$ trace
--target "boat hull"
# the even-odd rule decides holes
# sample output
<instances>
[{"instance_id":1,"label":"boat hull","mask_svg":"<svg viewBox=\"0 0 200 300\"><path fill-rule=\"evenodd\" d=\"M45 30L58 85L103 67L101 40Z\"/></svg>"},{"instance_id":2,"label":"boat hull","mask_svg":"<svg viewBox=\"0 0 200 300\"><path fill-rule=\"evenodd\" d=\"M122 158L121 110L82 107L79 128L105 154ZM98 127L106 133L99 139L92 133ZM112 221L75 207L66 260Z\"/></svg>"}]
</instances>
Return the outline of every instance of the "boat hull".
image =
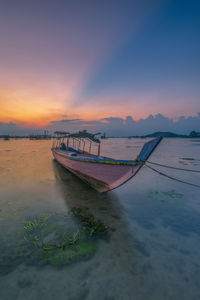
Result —
<instances>
[{"instance_id":1,"label":"boat hull","mask_svg":"<svg viewBox=\"0 0 200 300\"><path fill-rule=\"evenodd\" d=\"M72 160L69 158L63 156L56 150L52 149L53 155L57 162L58 162L64 167L71 172L77 176L85 182L90 185L95 189L100 192L105 192L113 189L119 186L128 180L135 175L141 166L141 165L134 166L120 165L108 165L96 163L91 163Z\"/></svg>"}]
</instances>

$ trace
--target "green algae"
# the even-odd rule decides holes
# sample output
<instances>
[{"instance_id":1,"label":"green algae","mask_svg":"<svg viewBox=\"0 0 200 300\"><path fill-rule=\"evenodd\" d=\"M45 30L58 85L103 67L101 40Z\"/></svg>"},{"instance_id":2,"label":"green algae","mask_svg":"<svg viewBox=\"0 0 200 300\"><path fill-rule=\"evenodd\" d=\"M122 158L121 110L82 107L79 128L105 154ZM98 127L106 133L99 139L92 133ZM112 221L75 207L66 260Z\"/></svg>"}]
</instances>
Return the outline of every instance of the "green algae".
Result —
<instances>
[{"instance_id":1,"label":"green algae","mask_svg":"<svg viewBox=\"0 0 200 300\"><path fill-rule=\"evenodd\" d=\"M64 266L81 259L87 259L91 257L96 252L98 247L97 242L98 241L86 240L82 240L77 244L70 246L66 247L63 249L58 249L60 248L55 249L51 249L51 250L46 252L44 256L45 260L52 265L56 267L59 267Z\"/></svg>"},{"instance_id":2,"label":"green algae","mask_svg":"<svg viewBox=\"0 0 200 300\"><path fill-rule=\"evenodd\" d=\"M77 226L75 231L71 232L69 228L68 232L62 222L52 223L52 216L48 215L42 215L34 217L33 220L26 221L24 227L25 232L24 239L27 243L27 246L30 250L33 261L37 260L38 255L38 263L43 264L47 263L57 267L64 266L79 260L89 258L94 255L98 248L98 239L108 233L109 227L99 220L95 220L94 216L88 213L87 208L73 208L69 211L69 215L78 219L79 223ZM67 216L57 216L59 220Z\"/></svg>"},{"instance_id":3,"label":"green algae","mask_svg":"<svg viewBox=\"0 0 200 300\"><path fill-rule=\"evenodd\" d=\"M87 257L93 254L97 249L97 241L86 240L82 240L79 244L76 245L76 248L78 255L82 256Z\"/></svg>"},{"instance_id":4,"label":"green algae","mask_svg":"<svg viewBox=\"0 0 200 300\"><path fill-rule=\"evenodd\" d=\"M25 232L24 239L26 241L30 244L37 247L40 247L44 245L44 239L48 232L45 231L45 227L46 227L48 223L48 219L50 218L50 215L39 215L41 216L37 216L31 221L26 221L24 227Z\"/></svg>"},{"instance_id":5,"label":"green algae","mask_svg":"<svg viewBox=\"0 0 200 300\"><path fill-rule=\"evenodd\" d=\"M24 229L30 232L33 231L38 228L47 225L47 222L50 216L51 215L39 215L41 216L36 216L34 220L32 221L26 221L25 224Z\"/></svg>"},{"instance_id":6,"label":"green algae","mask_svg":"<svg viewBox=\"0 0 200 300\"><path fill-rule=\"evenodd\" d=\"M87 232L90 235L88 236L104 235L109 231L109 227L102 222L103 221L97 220L97 221L95 220L93 215L87 213L87 208L83 207L75 208L75 207L71 209L69 213L77 218L81 223L83 227L83 230Z\"/></svg>"},{"instance_id":7,"label":"green algae","mask_svg":"<svg viewBox=\"0 0 200 300\"><path fill-rule=\"evenodd\" d=\"M4 275L13 271L16 267L22 263L29 265L39 266L50 265L57 268L63 267L82 260L89 259L97 252L100 239L106 237L109 231L109 227L99 220L96 220L94 216L90 214L88 208L72 208L69 212L64 214L58 213L51 214L34 215L28 218L25 222L21 223L21 227L17 229L15 239L6 238L0 245L0 250L1 254L0 259L0 275Z\"/></svg>"},{"instance_id":8,"label":"green algae","mask_svg":"<svg viewBox=\"0 0 200 300\"><path fill-rule=\"evenodd\" d=\"M183 198L185 196L181 193L179 193L172 189L173 190L165 191L161 191L151 190L148 194L152 199L159 200L161 202L167 202L171 199L176 200Z\"/></svg>"},{"instance_id":9,"label":"green algae","mask_svg":"<svg viewBox=\"0 0 200 300\"><path fill-rule=\"evenodd\" d=\"M183 198L183 194L181 193L179 193L174 190L168 190L170 191L162 192L162 193L167 196L173 199L178 199Z\"/></svg>"}]
</instances>

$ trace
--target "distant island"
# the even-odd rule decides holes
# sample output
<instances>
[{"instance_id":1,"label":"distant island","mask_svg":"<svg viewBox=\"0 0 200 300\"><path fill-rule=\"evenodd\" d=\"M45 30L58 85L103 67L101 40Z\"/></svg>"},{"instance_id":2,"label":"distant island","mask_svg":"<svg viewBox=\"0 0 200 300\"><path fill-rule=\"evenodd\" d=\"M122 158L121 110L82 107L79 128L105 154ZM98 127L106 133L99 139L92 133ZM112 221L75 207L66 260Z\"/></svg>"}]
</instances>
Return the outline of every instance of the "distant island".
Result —
<instances>
[{"instance_id":1,"label":"distant island","mask_svg":"<svg viewBox=\"0 0 200 300\"><path fill-rule=\"evenodd\" d=\"M189 136L190 135L186 135L176 134L172 132L157 132L150 134L143 137L159 137L157 136L168 137L175 138L179 137L184 138L188 138Z\"/></svg>"},{"instance_id":2,"label":"distant island","mask_svg":"<svg viewBox=\"0 0 200 300\"><path fill-rule=\"evenodd\" d=\"M146 138L162 136L162 137L175 138L200 138L200 132L192 131L191 131L189 135L186 135L176 134L172 132L163 132L157 131L159 132L154 132L154 133L142 136L129 136L129 138L134 138L132 137L139 138Z\"/></svg>"}]
</instances>

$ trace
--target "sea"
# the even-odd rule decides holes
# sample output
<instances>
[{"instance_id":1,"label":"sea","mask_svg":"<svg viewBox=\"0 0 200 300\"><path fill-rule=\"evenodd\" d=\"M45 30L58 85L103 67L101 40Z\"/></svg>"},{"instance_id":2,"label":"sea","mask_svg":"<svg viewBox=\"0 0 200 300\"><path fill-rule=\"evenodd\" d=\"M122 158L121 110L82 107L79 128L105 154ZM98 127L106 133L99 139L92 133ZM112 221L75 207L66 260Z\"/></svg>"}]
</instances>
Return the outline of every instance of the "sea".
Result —
<instances>
[{"instance_id":1,"label":"sea","mask_svg":"<svg viewBox=\"0 0 200 300\"><path fill-rule=\"evenodd\" d=\"M115 190L100 194L75 176L67 171L54 160L51 151L51 140L12 139L8 141L0 140L0 300L35 300L39 299L58 300L151 300L200 300L200 188L182 183L168 176L200 186L200 173L166 168L158 165L148 164L161 173L158 173L145 166L129 181ZM200 139L164 138L148 160L152 162L179 168L200 171ZM133 138L109 138L102 140L101 154L110 157L122 159L135 159L147 139Z\"/></svg>"}]
</instances>

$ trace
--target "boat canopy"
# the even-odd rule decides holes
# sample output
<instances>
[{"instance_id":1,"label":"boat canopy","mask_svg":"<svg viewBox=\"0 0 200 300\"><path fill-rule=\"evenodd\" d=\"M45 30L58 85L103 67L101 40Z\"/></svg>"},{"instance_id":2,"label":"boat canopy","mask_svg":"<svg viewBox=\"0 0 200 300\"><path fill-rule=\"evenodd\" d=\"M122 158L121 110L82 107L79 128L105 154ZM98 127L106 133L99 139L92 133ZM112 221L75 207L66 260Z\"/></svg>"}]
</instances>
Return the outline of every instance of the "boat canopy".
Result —
<instances>
[{"instance_id":1,"label":"boat canopy","mask_svg":"<svg viewBox=\"0 0 200 300\"><path fill-rule=\"evenodd\" d=\"M69 134L69 132L61 131L56 131L53 133L59 136L60 135L61 136Z\"/></svg>"},{"instance_id":2,"label":"boat canopy","mask_svg":"<svg viewBox=\"0 0 200 300\"><path fill-rule=\"evenodd\" d=\"M94 136L101 134L99 133L93 134L88 132L85 130L82 131L80 131L77 133L69 134L68 137L71 138L86 138L92 141L92 142L99 143L100 143L100 140Z\"/></svg>"},{"instance_id":3,"label":"boat canopy","mask_svg":"<svg viewBox=\"0 0 200 300\"><path fill-rule=\"evenodd\" d=\"M92 154L93 151L98 152L97 156L100 156L100 140L95 137L101 133L95 133L95 134L87 132L88 131L84 130L76 133L72 133L61 131L57 131L53 133L57 135L53 141L53 145L52 148L60 149L65 151L69 151L81 153L85 153Z\"/></svg>"}]
</instances>

